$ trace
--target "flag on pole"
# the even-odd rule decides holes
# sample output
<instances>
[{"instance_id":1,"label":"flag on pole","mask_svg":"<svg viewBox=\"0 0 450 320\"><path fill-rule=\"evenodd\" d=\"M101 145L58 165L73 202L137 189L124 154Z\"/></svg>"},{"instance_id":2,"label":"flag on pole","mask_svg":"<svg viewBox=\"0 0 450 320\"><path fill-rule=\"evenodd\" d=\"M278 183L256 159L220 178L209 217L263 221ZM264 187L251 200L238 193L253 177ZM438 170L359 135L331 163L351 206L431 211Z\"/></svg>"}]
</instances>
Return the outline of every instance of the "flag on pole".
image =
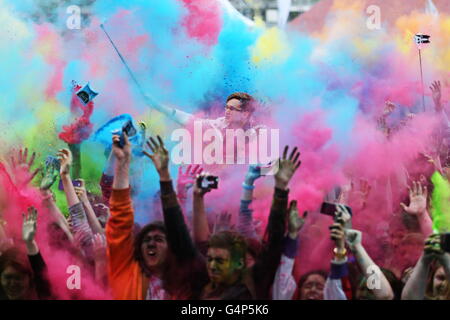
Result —
<instances>
[{"instance_id":1,"label":"flag on pole","mask_svg":"<svg viewBox=\"0 0 450 320\"><path fill-rule=\"evenodd\" d=\"M430 43L430 35L420 34L416 34L414 38L415 39L415 43L418 45L422 44L426 44Z\"/></svg>"}]
</instances>

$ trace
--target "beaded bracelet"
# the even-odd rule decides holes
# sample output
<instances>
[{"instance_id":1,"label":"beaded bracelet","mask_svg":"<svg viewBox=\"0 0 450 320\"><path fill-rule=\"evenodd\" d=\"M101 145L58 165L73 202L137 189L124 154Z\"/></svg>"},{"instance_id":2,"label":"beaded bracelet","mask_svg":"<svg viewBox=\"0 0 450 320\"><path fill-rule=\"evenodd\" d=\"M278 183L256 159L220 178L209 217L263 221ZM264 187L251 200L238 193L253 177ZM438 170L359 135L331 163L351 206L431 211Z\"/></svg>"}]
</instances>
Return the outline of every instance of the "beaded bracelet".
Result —
<instances>
[{"instance_id":1,"label":"beaded bracelet","mask_svg":"<svg viewBox=\"0 0 450 320\"><path fill-rule=\"evenodd\" d=\"M253 185L249 185L244 182L243 181L242 186L243 188L247 190L252 190L256 187Z\"/></svg>"}]
</instances>

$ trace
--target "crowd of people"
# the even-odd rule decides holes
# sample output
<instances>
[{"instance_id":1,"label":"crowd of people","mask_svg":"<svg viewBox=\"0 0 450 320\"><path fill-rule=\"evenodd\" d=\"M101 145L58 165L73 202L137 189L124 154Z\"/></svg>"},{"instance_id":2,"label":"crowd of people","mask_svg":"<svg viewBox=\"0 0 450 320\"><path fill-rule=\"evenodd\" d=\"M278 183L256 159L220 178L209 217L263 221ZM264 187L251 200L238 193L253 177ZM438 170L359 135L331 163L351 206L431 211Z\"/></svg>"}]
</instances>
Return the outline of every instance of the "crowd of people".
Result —
<instances>
[{"instance_id":1,"label":"crowd of people","mask_svg":"<svg viewBox=\"0 0 450 320\"><path fill-rule=\"evenodd\" d=\"M329 227L329 238L333 246L332 259L327 270L311 270L297 278L293 272L299 250L299 237L308 218L308 213L299 213L298 204L302 199L289 199L289 186L296 183L295 172L302 170L300 149L294 146L285 146L277 163L279 168L273 176L274 184L271 206L264 233L258 232L253 219L252 203L256 180L261 177L261 166L251 164L243 180L236 226L231 226L230 216L221 217L222 224L212 226L208 219L204 196L213 191L211 186L204 186L199 182L207 175L198 164L179 169L175 187L169 168L169 153L161 136L148 138L144 152L156 170L159 178L162 219L142 226L136 225L130 181L130 165L133 153L127 134L112 135L112 147L100 183L101 197L86 192L85 181L78 176L74 180L72 168L79 166L79 155L73 145L59 151L56 158L48 158L39 187L41 210L50 217L44 226L38 223L38 216L44 214L31 206L23 216L22 243L9 237L9 222L2 213L8 209L9 191L0 189L0 298L9 300L26 299L60 299L54 284L36 236L38 227L49 235L46 239L50 248L67 252L94 278L97 285L115 299L160 300L212 299L217 300L286 300L419 299L446 300L450 298L450 254L444 251L440 234L433 232L432 227L429 177L414 182L409 191L409 204L398 204L420 226L419 231L424 238L423 251L416 264L404 269L401 275L373 262L370 250L363 245L363 232L352 228L352 214L343 201L336 201L335 211ZM9 172L16 185L32 187L31 182L39 171L33 169L35 157L25 147L11 157ZM234 94L227 100L226 115L221 121L226 125L235 119L242 128L247 125L251 115L249 108L251 96L242 94ZM446 130L449 126L441 100L440 83L436 81L431 88L437 112L442 113L441 141L446 141ZM60 178L69 210L67 214L62 213L50 188ZM441 154L431 159L446 180L450 175L446 160ZM386 126L386 119L394 106L388 102L386 111L378 123L388 138L395 132ZM192 217L186 216L187 198L188 192L192 193Z\"/></svg>"}]
</instances>

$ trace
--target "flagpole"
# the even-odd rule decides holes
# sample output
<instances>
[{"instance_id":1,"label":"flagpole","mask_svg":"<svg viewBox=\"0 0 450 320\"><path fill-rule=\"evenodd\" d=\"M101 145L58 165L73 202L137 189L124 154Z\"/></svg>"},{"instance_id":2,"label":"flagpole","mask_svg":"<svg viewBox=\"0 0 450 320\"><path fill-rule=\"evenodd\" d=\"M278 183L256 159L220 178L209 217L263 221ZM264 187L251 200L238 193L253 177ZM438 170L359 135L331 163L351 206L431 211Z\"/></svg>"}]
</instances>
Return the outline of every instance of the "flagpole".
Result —
<instances>
[{"instance_id":1,"label":"flagpole","mask_svg":"<svg viewBox=\"0 0 450 320\"><path fill-rule=\"evenodd\" d=\"M173 120L178 123L183 125L189 121L191 115L187 113L180 110L163 105L158 103L151 97L144 92L144 90L138 81L125 59L120 52L112 39L106 30L103 24L99 25L103 31L119 57L142 96L144 100L148 106L157 110L168 116Z\"/></svg>"},{"instance_id":2,"label":"flagpole","mask_svg":"<svg viewBox=\"0 0 450 320\"><path fill-rule=\"evenodd\" d=\"M100 26L108 38L111 44L115 50L125 67L133 81L136 85L138 89L143 96L146 96L141 86L137 80L134 74L131 70L121 53L119 51L115 44L104 27L104 26L102 23Z\"/></svg>"},{"instance_id":3,"label":"flagpole","mask_svg":"<svg viewBox=\"0 0 450 320\"><path fill-rule=\"evenodd\" d=\"M419 46L418 52L419 50L419 55L420 69L421 77L422 95L422 102L423 110L425 113L425 100L424 87L423 70L422 63L421 50Z\"/></svg>"}]
</instances>

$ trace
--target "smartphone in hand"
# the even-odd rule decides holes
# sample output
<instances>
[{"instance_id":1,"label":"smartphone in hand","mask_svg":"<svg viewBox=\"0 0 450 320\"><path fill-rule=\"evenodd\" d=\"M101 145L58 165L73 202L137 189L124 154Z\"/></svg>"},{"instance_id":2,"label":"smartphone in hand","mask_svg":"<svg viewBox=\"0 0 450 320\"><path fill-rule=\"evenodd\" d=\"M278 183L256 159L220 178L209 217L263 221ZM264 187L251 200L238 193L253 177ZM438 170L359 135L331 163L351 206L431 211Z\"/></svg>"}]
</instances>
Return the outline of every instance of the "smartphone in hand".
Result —
<instances>
[{"instance_id":1,"label":"smartphone in hand","mask_svg":"<svg viewBox=\"0 0 450 320\"><path fill-rule=\"evenodd\" d=\"M81 187L82 185L81 181L77 180L72 180L72 183L74 187ZM64 191L64 189L63 184L61 179L60 179L58 188L60 191Z\"/></svg>"}]
</instances>

